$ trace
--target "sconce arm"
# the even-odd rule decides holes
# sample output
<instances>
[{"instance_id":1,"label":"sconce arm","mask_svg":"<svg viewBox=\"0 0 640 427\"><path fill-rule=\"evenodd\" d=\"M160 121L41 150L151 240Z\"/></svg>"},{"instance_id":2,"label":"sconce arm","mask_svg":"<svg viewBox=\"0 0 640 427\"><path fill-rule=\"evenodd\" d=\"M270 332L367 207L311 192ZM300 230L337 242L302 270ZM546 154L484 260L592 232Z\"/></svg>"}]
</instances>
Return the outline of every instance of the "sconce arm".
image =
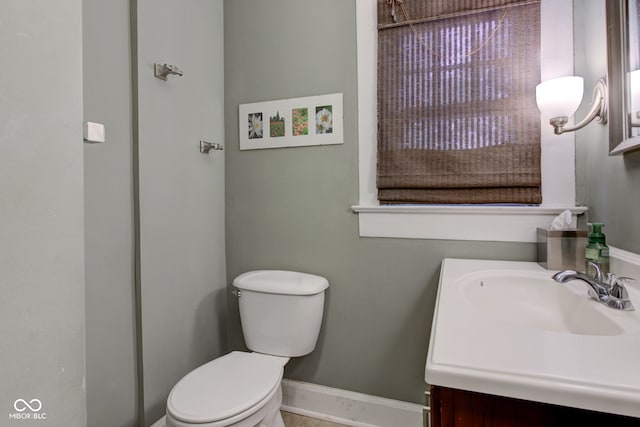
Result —
<instances>
[{"instance_id":1,"label":"sconce arm","mask_svg":"<svg viewBox=\"0 0 640 427\"><path fill-rule=\"evenodd\" d=\"M549 121L554 128L554 133L557 135L567 132L575 131L582 128L595 119L596 119L602 124L606 124L608 116L608 90L606 82L604 78L598 80L593 92L592 105L586 117L574 126L568 127L563 126L568 122L568 117L561 117L553 118Z\"/></svg>"}]
</instances>

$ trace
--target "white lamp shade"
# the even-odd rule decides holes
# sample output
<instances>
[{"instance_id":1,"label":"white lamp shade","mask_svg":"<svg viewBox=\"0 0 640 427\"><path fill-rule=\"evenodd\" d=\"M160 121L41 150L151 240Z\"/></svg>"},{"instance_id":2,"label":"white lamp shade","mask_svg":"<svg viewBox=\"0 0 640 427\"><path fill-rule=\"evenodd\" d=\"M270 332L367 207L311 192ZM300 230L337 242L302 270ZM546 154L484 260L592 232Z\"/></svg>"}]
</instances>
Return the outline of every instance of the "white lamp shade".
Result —
<instances>
[{"instance_id":1,"label":"white lamp shade","mask_svg":"<svg viewBox=\"0 0 640 427\"><path fill-rule=\"evenodd\" d=\"M570 117L576 112L582 100L584 88L583 78L576 76L569 76L552 79L543 82L536 86L536 99L538 107L541 113L548 118L565 117Z\"/></svg>"}]
</instances>

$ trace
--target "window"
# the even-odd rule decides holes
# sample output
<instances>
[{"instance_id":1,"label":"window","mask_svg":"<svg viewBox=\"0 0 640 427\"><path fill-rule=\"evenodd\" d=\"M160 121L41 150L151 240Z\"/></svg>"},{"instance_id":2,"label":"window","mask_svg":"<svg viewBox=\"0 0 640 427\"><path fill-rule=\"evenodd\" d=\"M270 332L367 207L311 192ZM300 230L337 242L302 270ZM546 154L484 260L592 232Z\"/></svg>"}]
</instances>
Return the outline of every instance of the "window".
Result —
<instances>
[{"instance_id":1,"label":"window","mask_svg":"<svg viewBox=\"0 0 640 427\"><path fill-rule=\"evenodd\" d=\"M378 76L377 80L378 122L377 186L380 203L515 203L536 204L541 203L540 180L540 121L535 102L535 87L540 81L540 4L524 0L468 2L409 0L402 2L378 0Z\"/></svg>"},{"instance_id":2,"label":"window","mask_svg":"<svg viewBox=\"0 0 640 427\"><path fill-rule=\"evenodd\" d=\"M358 120L359 168L359 204L352 209L359 214L360 236L386 237L535 242L535 227L546 227L554 216L566 208L571 209L574 215L586 211L575 204L574 134L568 133L556 137L547 122L541 122L541 158L543 203L538 207L439 206L380 206L377 197L376 179L377 79L377 33L376 0L357 0L356 4L358 41ZM541 0L541 80L559 76L573 74L573 29L570 17L573 13L571 0Z\"/></svg>"}]
</instances>

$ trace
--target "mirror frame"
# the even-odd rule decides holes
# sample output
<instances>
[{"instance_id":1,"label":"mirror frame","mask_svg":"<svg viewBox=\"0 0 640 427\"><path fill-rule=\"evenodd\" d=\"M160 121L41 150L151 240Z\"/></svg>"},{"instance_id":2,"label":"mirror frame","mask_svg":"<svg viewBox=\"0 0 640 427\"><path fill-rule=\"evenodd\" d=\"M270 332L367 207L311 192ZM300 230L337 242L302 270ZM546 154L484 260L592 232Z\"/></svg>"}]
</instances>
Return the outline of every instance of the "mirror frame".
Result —
<instances>
[{"instance_id":1,"label":"mirror frame","mask_svg":"<svg viewBox=\"0 0 640 427\"><path fill-rule=\"evenodd\" d=\"M628 151L640 148L640 136L632 137L630 133L630 123L628 109L629 102L627 86L627 73L629 68L628 53L628 33L627 26L628 9L627 0L606 0L607 53L607 74L609 97L609 115L608 119L609 127L609 155L620 155Z\"/></svg>"}]
</instances>

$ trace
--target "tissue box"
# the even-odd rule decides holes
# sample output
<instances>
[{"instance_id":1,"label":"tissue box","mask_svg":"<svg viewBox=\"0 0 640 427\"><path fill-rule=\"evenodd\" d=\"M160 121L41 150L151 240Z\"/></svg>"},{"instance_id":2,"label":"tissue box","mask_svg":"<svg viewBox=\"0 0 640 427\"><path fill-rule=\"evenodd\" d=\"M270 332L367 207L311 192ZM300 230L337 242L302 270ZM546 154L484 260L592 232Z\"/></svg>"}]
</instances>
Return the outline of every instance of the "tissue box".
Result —
<instances>
[{"instance_id":1,"label":"tissue box","mask_svg":"<svg viewBox=\"0 0 640 427\"><path fill-rule=\"evenodd\" d=\"M587 230L550 230L537 228L537 260L540 265L549 270L569 270L584 271L585 267L585 250L587 242Z\"/></svg>"}]
</instances>

